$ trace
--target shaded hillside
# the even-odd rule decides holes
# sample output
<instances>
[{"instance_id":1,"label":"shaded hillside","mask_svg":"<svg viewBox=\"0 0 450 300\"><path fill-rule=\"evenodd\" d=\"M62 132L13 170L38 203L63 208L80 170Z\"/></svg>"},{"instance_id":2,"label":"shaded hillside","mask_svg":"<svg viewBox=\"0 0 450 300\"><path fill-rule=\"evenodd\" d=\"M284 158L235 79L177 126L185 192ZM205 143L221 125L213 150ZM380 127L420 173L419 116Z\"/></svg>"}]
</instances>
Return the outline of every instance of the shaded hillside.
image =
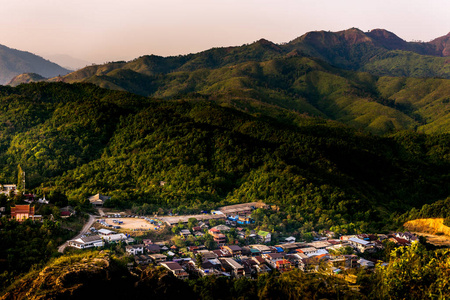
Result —
<instances>
[{"instance_id":1,"label":"shaded hillside","mask_svg":"<svg viewBox=\"0 0 450 300\"><path fill-rule=\"evenodd\" d=\"M6 84L13 78L18 75L24 73L36 73L43 77L48 78L54 77L60 75L65 75L71 71L65 69L54 63L44 59L41 57L28 52L12 49L2 45L0 45L0 84Z\"/></svg>"},{"instance_id":2,"label":"shaded hillside","mask_svg":"<svg viewBox=\"0 0 450 300\"><path fill-rule=\"evenodd\" d=\"M291 215L293 230L304 230L306 225L321 228L352 223L359 230L386 226L393 212L400 212L446 197L449 192L448 180L449 160L448 135L428 135L413 133L401 133L385 138L362 134L338 123L296 115L291 124L282 123L270 118L256 116L219 106L210 101L188 97L172 101L157 101L127 93L107 90L86 84L40 83L0 88L1 115L0 142L2 168L0 174L2 183L15 181L17 163L27 172L27 185L42 192L57 187L64 190L75 205L84 203L87 195L99 192L114 196L109 205L117 207L129 207L146 204L149 209L161 207L186 209L212 208L220 204L261 200L280 205ZM167 183L163 186L159 185L160 180ZM317 221L319 211L322 217Z\"/></svg>"},{"instance_id":3,"label":"shaded hillside","mask_svg":"<svg viewBox=\"0 0 450 300\"><path fill-rule=\"evenodd\" d=\"M204 299L273 299L276 294L278 299L332 299L344 295L346 299L360 299L363 295L351 290L345 281L334 276L319 274L306 274L297 269L281 274L260 274L257 280L251 280L245 277L239 279L211 276L186 280L177 279L171 272L161 266L139 266L131 272L125 267L128 258L118 258L110 251L92 252L70 255L53 260L42 270L31 272L11 286L6 294L1 297L2 300L23 299L92 299L96 298L117 299Z\"/></svg>"}]
</instances>

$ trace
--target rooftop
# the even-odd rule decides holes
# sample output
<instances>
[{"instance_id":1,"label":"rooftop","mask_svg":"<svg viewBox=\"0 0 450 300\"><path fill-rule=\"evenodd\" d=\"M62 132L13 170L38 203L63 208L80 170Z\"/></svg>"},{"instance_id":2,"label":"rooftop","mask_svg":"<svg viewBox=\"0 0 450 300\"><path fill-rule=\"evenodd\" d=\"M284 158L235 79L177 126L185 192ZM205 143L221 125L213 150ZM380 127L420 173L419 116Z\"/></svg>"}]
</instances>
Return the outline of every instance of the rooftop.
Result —
<instances>
[{"instance_id":1,"label":"rooftop","mask_svg":"<svg viewBox=\"0 0 450 300\"><path fill-rule=\"evenodd\" d=\"M160 264L166 267L170 270L172 271L179 270L183 270L183 269L180 264L179 264L176 262L165 262Z\"/></svg>"},{"instance_id":2,"label":"rooftop","mask_svg":"<svg viewBox=\"0 0 450 300\"><path fill-rule=\"evenodd\" d=\"M254 208L263 208L267 205L266 204L262 202L249 202L251 203L246 203L233 205L225 206L217 209L225 214L232 214L244 211L250 211Z\"/></svg>"},{"instance_id":3,"label":"rooftop","mask_svg":"<svg viewBox=\"0 0 450 300\"><path fill-rule=\"evenodd\" d=\"M201 214L197 215L188 215L176 216L172 216L158 217L161 221L165 222L171 226L179 223L187 223L190 218L194 218L198 220L198 221L202 220L219 219L226 219L225 215L202 214Z\"/></svg>"}]
</instances>

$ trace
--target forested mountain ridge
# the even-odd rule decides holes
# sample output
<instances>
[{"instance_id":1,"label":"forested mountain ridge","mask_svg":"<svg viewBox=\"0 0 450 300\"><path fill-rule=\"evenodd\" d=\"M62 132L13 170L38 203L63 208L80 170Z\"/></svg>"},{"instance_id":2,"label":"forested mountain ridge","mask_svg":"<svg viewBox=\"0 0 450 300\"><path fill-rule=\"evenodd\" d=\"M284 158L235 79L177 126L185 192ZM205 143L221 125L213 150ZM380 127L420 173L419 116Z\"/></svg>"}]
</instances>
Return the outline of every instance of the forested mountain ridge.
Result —
<instances>
[{"instance_id":1,"label":"forested mountain ridge","mask_svg":"<svg viewBox=\"0 0 450 300\"><path fill-rule=\"evenodd\" d=\"M17 177L16 168L18 163L27 173L27 186L42 194L58 187L76 204L83 205L88 195L99 192L113 196L109 205L122 208L145 204L150 212L160 207L196 210L214 207L218 204L261 200L281 206L291 215L292 224L277 224L301 232L316 228L339 227L366 230L370 224L373 228L383 228L391 222L392 213L403 213L409 209L447 197L449 192L449 134L428 135L404 131L386 138L368 135L335 122L297 115L291 124L219 106L213 101L188 97L176 100L154 100L127 93L102 89L91 84L35 83L15 87L0 87L1 114L0 143L2 168L0 175L1 182L13 182ZM163 186L159 185L160 180L167 183Z\"/></svg>"},{"instance_id":2,"label":"forested mountain ridge","mask_svg":"<svg viewBox=\"0 0 450 300\"><path fill-rule=\"evenodd\" d=\"M166 57L151 55L141 57L129 62L117 62L96 66L90 66L65 76L67 82L83 80L95 75L100 76L117 69L132 70L140 74L149 75L166 74L170 72L187 71L193 71L206 68L212 69L239 64L244 62L255 61L259 62L292 55L299 55L317 57L336 67L350 70L369 71L375 75L417 77L430 77L439 76L445 78L450 78L450 68L446 56L450 56L450 34L426 43L422 42L407 42L387 30L377 29L365 33L355 27L347 30L336 32L317 31L309 32L287 43L281 44L276 44L264 39L259 40L253 43L240 46L219 48L214 48L194 54ZM387 63L391 64L389 69Z\"/></svg>"},{"instance_id":3,"label":"forested mountain ridge","mask_svg":"<svg viewBox=\"0 0 450 300\"><path fill-rule=\"evenodd\" d=\"M9 48L0 44L0 84L7 84L11 79L20 74L25 73L36 73L46 78L54 77L60 75L65 75L71 71L32 53Z\"/></svg>"},{"instance_id":4,"label":"forested mountain ridge","mask_svg":"<svg viewBox=\"0 0 450 300\"><path fill-rule=\"evenodd\" d=\"M311 32L286 44L278 45L263 39L251 44L239 47L215 48L200 53L174 57L144 56L129 62L118 62L88 67L53 80L69 82L90 82L105 88L128 91L141 95L165 99L181 98L185 96L207 98L220 104L252 113L258 113L290 122L300 113L334 120L377 134L383 134L408 129L429 133L438 132L448 132L450 123L450 80L435 78L409 78L375 75L414 76L423 77L436 76L434 66L448 68L450 64L444 63L434 64L435 60L448 60L448 58L421 54L445 55L448 36L429 43L409 43L384 30L375 30L365 33L356 28L339 32ZM398 63L407 62L401 68L391 61L398 59ZM367 70L363 73L341 69ZM391 68L385 71L384 66Z\"/></svg>"},{"instance_id":5,"label":"forested mountain ridge","mask_svg":"<svg viewBox=\"0 0 450 300\"><path fill-rule=\"evenodd\" d=\"M342 122L355 127L380 134L407 129L412 129L427 132L447 132L449 128L450 105L448 101L450 93L450 80L442 79L426 79L383 77L335 68L319 59L292 54L288 57L276 58L261 62L245 62L230 66L213 69L202 69L194 71L181 71L164 74L152 74L154 68L152 62L157 58L143 57L133 62L102 66L93 66L84 70L85 73L96 74L81 81L93 83L106 88L130 91L141 95L167 99L179 98L187 95L205 97L227 106L253 113L261 113L268 116L291 120L293 115L304 113ZM72 73L67 77L78 75L81 73ZM115 65L121 67L112 70Z\"/></svg>"}]
</instances>

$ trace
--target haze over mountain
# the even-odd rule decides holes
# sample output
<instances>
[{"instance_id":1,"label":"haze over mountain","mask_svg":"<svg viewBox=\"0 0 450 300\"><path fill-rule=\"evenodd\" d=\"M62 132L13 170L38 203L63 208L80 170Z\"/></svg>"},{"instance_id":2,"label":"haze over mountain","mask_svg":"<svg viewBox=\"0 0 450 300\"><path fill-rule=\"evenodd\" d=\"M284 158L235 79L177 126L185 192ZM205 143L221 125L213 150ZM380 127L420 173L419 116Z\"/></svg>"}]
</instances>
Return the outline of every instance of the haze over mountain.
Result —
<instances>
[{"instance_id":1,"label":"haze over mountain","mask_svg":"<svg viewBox=\"0 0 450 300\"><path fill-rule=\"evenodd\" d=\"M48 78L60 75L64 75L70 72L70 70L64 68L54 63L32 53L18 50L6 47L7 46L0 45L0 84L6 84L14 77L23 73L35 73L46 78Z\"/></svg>"},{"instance_id":2,"label":"haze over mountain","mask_svg":"<svg viewBox=\"0 0 450 300\"><path fill-rule=\"evenodd\" d=\"M65 68L71 70L77 70L83 68L92 64L93 63L82 59L81 59L65 54L43 54L42 57L46 58L51 61L56 63Z\"/></svg>"}]
</instances>

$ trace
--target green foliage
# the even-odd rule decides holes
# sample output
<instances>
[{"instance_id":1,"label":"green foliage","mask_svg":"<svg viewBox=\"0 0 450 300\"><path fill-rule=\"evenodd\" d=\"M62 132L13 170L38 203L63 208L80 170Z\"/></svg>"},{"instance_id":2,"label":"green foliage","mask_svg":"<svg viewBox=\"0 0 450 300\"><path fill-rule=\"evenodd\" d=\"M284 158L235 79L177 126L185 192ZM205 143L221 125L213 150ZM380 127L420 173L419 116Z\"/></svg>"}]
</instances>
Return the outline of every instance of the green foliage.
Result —
<instances>
[{"instance_id":1,"label":"green foliage","mask_svg":"<svg viewBox=\"0 0 450 300\"><path fill-rule=\"evenodd\" d=\"M70 237L70 232L62 228L59 222L54 222L46 220L42 223L27 220L27 221L20 223L13 220L7 220L4 216L0 221L0 243L3 247L0 247L0 269L2 272L0 287L4 287L7 282L22 273L28 272L32 266L37 265L41 266L57 253L57 247Z\"/></svg>"},{"instance_id":2,"label":"green foliage","mask_svg":"<svg viewBox=\"0 0 450 300\"><path fill-rule=\"evenodd\" d=\"M72 206L89 207L87 196L99 192L113 196L105 205L120 208L133 208L133 213L146 214L161 213L172 208L174 213L197 213L201 210L209 210L224 204L260 200L280 206L282 213L275 215L268 212L256 219L258 225L264 230L292 233L307 238L308 231L333 228L338 233L349 233L379 230L390 226L392 212L402 212L448 196L447 183L449 167L448 134L430 135L402 132L386 137L367 135L339 124L311 118L299 119L296 125L239 112L219 106L210 101L195 99L157 101L122 92L105 90L88 84L39 83L20 86L16 88L0 87L1 120L5 122L0 129L0 161L4 162L0 174L3 182L11 182L16 176L18 162L27 173L27 187L38 189L62 205L66 204L65 195ZM282 62L270 68L285 68ZM20 111L22 117L15 116Z\"/></svg>"},{"instance_id":3,"label":"green foliage","mask_svg":"<svg viewBox=\"0 0 450 300\"><path fill-rule=\"evenodd\" d=\"M96 78L89 77L82 80L112 89L125 90L142 95L168 99L192 98L213 100L223 106L230 107L254 114L261 114L290 123L303 122L299 116L316 116L338 121L373 133L382 134L407 129L417 129L427 132L448 132L450 121L446 103L450 90L450 81L441 79L401 79L389 77L378 77L364 73L344 71L331 66L315 58L299 56L273 57L269 60L236 61L233 66L211 65L198 69L182 68L177 72L158 74L146 71L145 62L139 59ZM137 68L137 73L129 69ZM143 68L137 67L141 63Z\"/></svg>"},{"instance_id":4,"label":"green foliage","mask_svg":"<svg viewBox=\"0 0 450 300\"><path fill-rule=\"evenodd\" d=\"M389 265L385 267L378 267L378 271L380 278L380 291L385 298L394 299L404 299L405 295L410 299L447 299L450 295L449 289L450 279L450 253L449 249L432 251L427 251L420 243L416 243L409 247L401 247L393 251L391 255L391 261Z\"/></svg>"}]
</instances>

